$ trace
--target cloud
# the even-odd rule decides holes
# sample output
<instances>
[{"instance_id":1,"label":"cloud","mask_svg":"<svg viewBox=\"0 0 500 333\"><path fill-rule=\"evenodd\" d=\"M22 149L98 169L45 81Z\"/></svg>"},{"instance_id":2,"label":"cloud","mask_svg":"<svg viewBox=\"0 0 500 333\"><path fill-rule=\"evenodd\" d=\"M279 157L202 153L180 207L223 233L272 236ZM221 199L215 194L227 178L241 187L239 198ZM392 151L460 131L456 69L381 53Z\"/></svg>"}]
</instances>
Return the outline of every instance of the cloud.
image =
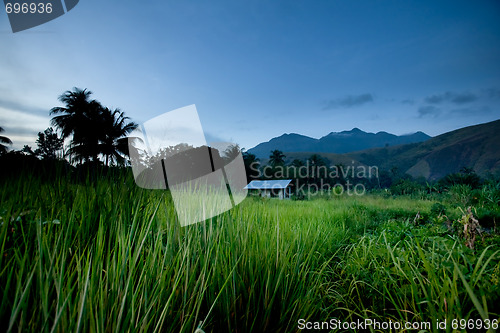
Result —
<instances>
[{"instance_id":1,"label":"cloud","mask_svg":"<svg viewBox=\"0 0 500 333\"><path fill-rule=\"evenodd\" d=\"M430 105L431 106L423 106L419 107L418 111L419 115L418 117L420 118L427 117L437 117L441 112L442 111L438 108L434 106Z\"/></svg>"},{"instance_id":2,"label":"cloud","mask_svg":"<svg viewBox=\"0 0 500 333\"><path fill-rule=\"evenodd\" d=\"M439 104L443 102L445 98L444 99L444 95L431 95L433 96L429 96L424 99L425 102L431 104Z\"/></svg>"},{"instance_id":3,"label":"cloud","mask_svg":"<svg viewBox=\"0 0 500 333\"><path fill-rule=\"evenodd\" d=\"M473 102L477 100L478 96L475 94L468 92L457 93L453 92L446 92L442 94L432 95L425 98L424 101L429 104L440 104L446 102L453 103L459 105Z\"/></svg>"},{"instance_id":4,"label":"cloud","mask_svg":"<svg viewBox=\"0 0 500 333\"><path fill-rule=\"evenodd\" d=\"M47 110L27 105L13 101L9 101L0 99L0 126L5 129L4 135L8 137L13 141L13 146L10 148L19 149L25 144L33 145L38 133L50 126L50 118Z\"/></svg>"},{"instance_id":5,"label":"cloud","mask_svg":"<svg viewBox=\"0 0 500 333\"><path fill-rule=\"evenodd\" d=\"M494 88L488 88L490 89L485 89L481 91L486 95L486 97L492 100L500 100L500 89Z\"/></svg>"},{"instance_id":6,"label":"cloud","mask_svg":"<svg viewBox=\"0 0 500 333\"><path fill-rule=\"evenodd\" d=\"M412 99L404 99L406 100L402 100L401 103L403 104L414 105L415 103L416 102Z\"/></svg>"},{"instance_id":7,"label":"cloud","mask_svg":"<svg viewBox=\"0 0 500 333\"><path fill-rule=\"evenodd\" d=\"M491 113L492 111L491 107L486 106L482 106L484 107L476 108L464 108L454 109L450 111L450 113L455 114L459 114L465 116L470 116L487 115Z\"/></svg>"},{"instance_id":8,"label":"cloud","mask_svg":"<svg viewBox=\"0 0 500 333\"><path fill-rule=\"evenodd\" d=\"M38 107L28 105L14 101L8 100L0 99L0 108L1 108L14 111L18 111L35 115L37 115L44 116L42 115L48 116L50 110Z\"/></svg>"},{"instance_id":9,"label":"cloud","mask_svg":"<svg viewBox=\"0 0 500 333\"><path fill-rule=\"evenodd\" d=\"M354 95L349 95L342 98L325 101L324 105L323 110L327 110L339 108L347 108L359 106L373 101L374 99L371 93L365 93L364 94Z\"/></svg>"},{"instance_id":10,"label":"cloud","mask_svg":"<svg viewBox=\"0 0 500 333\"><path fill-rule=\"evenodd\" d=\"M460 94L456 94L452 96L450 100L454 103L457 104L463 104L472 102L476 100L477 100L478 97L474 94L470 93L462 93Z\"/></svg>"}]
</instances>

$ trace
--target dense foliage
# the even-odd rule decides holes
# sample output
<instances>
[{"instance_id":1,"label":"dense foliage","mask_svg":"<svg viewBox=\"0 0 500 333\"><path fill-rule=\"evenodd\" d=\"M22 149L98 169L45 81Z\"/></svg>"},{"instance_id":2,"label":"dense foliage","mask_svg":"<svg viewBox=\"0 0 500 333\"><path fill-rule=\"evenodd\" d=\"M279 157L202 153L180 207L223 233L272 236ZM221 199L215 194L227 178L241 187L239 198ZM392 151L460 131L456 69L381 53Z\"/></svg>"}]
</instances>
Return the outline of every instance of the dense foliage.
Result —
<instances>
[{"instance_id":1,"label":"dense foliage","mask_svg":"<svg viewBox=\"0 0 500 333\"><path fill-rule=\"evenodd\" d=\"M368 318L383 321L428 321L462 319L498 319L500 295L500 252L497 222L500 215L498 183L484 181L477 189L465 184L456 184L441 192L424 188L420 194L395 195L385 190L359 197L325 195L302 201L249 198L232 210L210 220L183 228L179 226L168 191L142 190L135 185L128 170L115 168L90 171L61 165L52 178L37 175L30 170L23 174L4 176L0 181L0 295L2 299L0 313L1 330L40 331L148 331L193 332L200 323L204 332L286 332L298 330L298 320L321 321L337 318L344 321ZM464 233L464 225L473 226L473 218L480 222L481 232L473 235ZM467 245L475 235L473 248Z\"/></svg>"}]
</instances>

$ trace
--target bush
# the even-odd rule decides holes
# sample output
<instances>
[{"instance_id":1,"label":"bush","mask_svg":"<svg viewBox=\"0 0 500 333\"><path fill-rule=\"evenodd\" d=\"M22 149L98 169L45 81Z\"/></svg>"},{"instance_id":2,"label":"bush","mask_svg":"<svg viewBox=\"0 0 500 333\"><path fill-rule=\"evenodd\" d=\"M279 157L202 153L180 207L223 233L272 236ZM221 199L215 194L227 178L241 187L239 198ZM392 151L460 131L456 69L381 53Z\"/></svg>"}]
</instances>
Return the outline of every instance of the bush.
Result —
<instances>
[{"instance_id":1,"label":"bush","mask_svg":"<svg viewBox=\"0 0 500 333\"><path fill-rule=\"evenodd\" d=\"M436 203L432 205L431 210L431 216L436 217L446 215L446 208L443 204L439 203Z\"/></svg>"},{"instance_id":2,"label":"bush","mask_svg":"<svg viewBox=\"0 0 500 333\"><path fill-rule=\"evenodd\" d=\"M448 189L455 185L467 185L474 189L479 187L481 183L481 179L475 172L472 168L463 168L460 172L447 175L447 176L440 180L439 185L444 188Z\"/></svg>"},{"instance_id":3,"label":"bush","mask_svg":"<svg viewBox=\"0 0 500 333\"><path fill-rule=\"evenodd\" d=\"M425 188L420 184L410 179L401 179L395 183L391 186L391 192L396 195L404 195L419 194L420 192L425 190Z\"/></svg>"},{"instance_id":4,"label":"bush","mask_svg":"<svg viewBox=\"0 0 500 333\"><path fill-rule=\"evenodd\" d=\"M461 206L466 206L470 205L473 197L472 193L472 189L470 185L460 184L455 185L451 186L448 192L449 193L451 202L457 204Z\"/></svg>"},{"instance_id":5,"label":"bush","mask_svg":"<svg viewBox=\"0 0 500 333\"><path fill-rule=\"evenodd\" d=\"M485 206L490 207L496 207L500 206L500 184L490 183L482 186L482 188L478 191L477 196L477 200L479 205L485 207Z\"/></svg>"},{"instance_id":6,"label":"bush","mask_svg":"<svg viewBox=\"0 0 500 333\"><path fill-rule=\"evenodd\" d=\"M492 228L496 227L497 223L500 222L500 212L496 210L492 210L487 208L481 207L476 209L476 212L477 218L481 226L487 228Z\"/></svg>"}]
</instances>

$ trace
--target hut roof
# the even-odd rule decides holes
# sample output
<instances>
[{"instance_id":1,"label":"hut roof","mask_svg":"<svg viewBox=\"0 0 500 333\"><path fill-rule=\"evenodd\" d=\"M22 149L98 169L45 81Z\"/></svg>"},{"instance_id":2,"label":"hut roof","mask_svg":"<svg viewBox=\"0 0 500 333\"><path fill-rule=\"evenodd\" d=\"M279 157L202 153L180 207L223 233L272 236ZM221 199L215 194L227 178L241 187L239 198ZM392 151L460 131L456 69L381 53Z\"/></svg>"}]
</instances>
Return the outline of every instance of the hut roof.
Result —
<instances>
[{"instance_id":1,"label":"hut roof","mask_svg":"<svg viewBox=\"0 0 500 333\"><path fill-rule=\"evenodd\" d=\"M250 189L248 190L257 189L284 189L289 185L292 180L291 179L287 179L285 180L255 180L251 181L248 185L243 188L246 189Z\"/></svg>"}]
</instances>

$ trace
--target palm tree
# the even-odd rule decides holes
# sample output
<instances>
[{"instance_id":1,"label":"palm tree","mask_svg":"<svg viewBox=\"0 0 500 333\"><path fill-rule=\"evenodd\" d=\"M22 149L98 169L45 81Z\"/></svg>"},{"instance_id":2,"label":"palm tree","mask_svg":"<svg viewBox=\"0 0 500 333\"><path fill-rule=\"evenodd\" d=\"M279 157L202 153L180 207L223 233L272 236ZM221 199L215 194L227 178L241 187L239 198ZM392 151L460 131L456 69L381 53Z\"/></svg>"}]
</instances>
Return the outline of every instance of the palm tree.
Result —
<instances>
[{"instance_id":1,"label":"palm tree","mask_svg":"<svg viewBox=\"0 0 500 333\"><path fill-rule=\"evenodd\" d=\"M105 163L107 166L111 162L115 162L118 164L123 164L124 160L123 155L128 156L128 144L127 135L137 128L137 123L127 121L131 118L125 116L123 112L118 109L112 111L107 108L102 108L101 113L101 126L100 131L102 135L100 138L99 151L105 158Z\"/></svg>"},{"instance_id":2,"label":"palm tree","mask_svg":"<svg viewBox=\"0 0 500 333\"><path fill-rule=\"evenodd\" d=\"M247 182L249 182L253 179L257 179L259 177L260 173L259 169L260 165L260 161L259 158L257 158L255 154L250 153L246 151L245 150L242 154L243 159L247 177Z\"/></svg>"},{"instance_id":3,"label":"palm tree","mask_svg":"<svg viewBox=\"0 0 500 333\"><path fill-rule=\"evenodd\" d=\"M55 107L51 109L50 114L62 114L52 118L51 123L56 126L61 130L62 137L66 138L73 134L78 133L83 130L79 121L85 120L84 119L91 103L90 96L92 92L85 89L82 90L75 87L73 91L67 91L58 97L59 101L65 104L65 107Z\"/></svg>"},{"instance_id":4,"label":"palm tree","mask_svg":"<svg viewBox=\"0 0 500 333\"><path fill-rule=\"evenodd\" d=\"M223 153L222 151L222 155L224 159L228 162L234 160L241 152L241 150L238 144L231 144L233 145L229 145Z\"/></svg>"},{"instance_id":5,"label":"palm tree","mask_svg":"<svg viewBox=\"0 0 500 333\"><path fill-rule=\"evenodd\" d=\"M99 102L89 99L92 92L86 89L80 89L75 87L72 91L67 91L58 98L66 106L51 108L50 115L60 114L52 118L51 123L60 130L63 139L67 138L71 135L73 136L69 151L78 161L96 161L98 156L98 133L95 121L99 118L99 114L102 107Z\"/></svg>"},{"instance_id":6,"label":"palm tree","mask_svg":"<svg viewBox=\"0 0 500 333\"><path fill-rule=\"evenodd\" d=\"M12 144L12 141L8 138L4 136L0 136L0 155L3 154L7 152L7 146L5 145L9 145ZM0 133L4 131L4 130L1 126L0 129Z\"/></svg>"},{"instance_id":7,"label":"palm tree","mask_svg":"<svg viewBox=\"0 0 500 333\"><path fill-rule=\"evenodd\" d=\"M320 154L314 154L309 157L308 161L310 165L309 166L309 172L308 177L315 181L317 181L321 178L328 178L327 160L319 155Z\"/></svg>"},{"instance_id":8,"label":"palm tree","mask_svg":"<svg viewBox=\"0 0 500 333\"><path fill-rule=\"evenodd\" d=\"M305 164L302 160L298 159L294 159L291 163L291 167L292 166L297 168L305 165Z\"/></svg>"},{"instance_id":9,"label":"palm tree","mask_svg":"<svg viewBox=\"0 0 500 333\"><path fill-rule=\"evenodd\" d=\"M278 150L273 150L272 152L271 150L271 154L269 157L269 162L271 166L275 167L284 165L284 160L286 156L284 155L282 151Z\"/></svg>"}]
</instances>

